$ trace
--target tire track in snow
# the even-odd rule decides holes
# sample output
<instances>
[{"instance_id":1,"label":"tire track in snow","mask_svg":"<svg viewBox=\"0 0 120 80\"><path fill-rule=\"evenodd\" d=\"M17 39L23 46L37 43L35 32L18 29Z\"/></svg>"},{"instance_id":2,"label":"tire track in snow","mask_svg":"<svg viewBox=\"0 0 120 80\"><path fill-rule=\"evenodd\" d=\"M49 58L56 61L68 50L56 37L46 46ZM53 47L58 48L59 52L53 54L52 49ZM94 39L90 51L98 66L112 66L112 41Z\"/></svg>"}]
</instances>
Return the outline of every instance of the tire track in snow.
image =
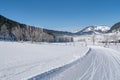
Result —
<instances>
[{"instance_id":1,"label":"tire track in snow","mask_svg":"<svg viewBox=\"0 0 120 80\"><path fill-rule=\"evenodd\" d=\"M120 80L120 56L119 52L116 51L111 49L99 47L91 47L91 48L85 56L70 64L68 64L64 66L54 69L39 75L33 77L27 80Z\"/></svg>"}]
</instances>

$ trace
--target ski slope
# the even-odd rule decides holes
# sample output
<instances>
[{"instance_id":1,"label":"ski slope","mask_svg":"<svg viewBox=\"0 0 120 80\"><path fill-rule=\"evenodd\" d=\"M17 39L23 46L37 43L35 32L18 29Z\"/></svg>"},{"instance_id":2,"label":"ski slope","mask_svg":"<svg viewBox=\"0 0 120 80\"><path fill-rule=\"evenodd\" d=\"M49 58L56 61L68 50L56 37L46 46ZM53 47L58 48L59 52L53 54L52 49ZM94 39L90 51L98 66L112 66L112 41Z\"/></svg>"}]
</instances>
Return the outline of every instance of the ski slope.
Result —
<instances>
[{"instance_id":1,"label":"ski slope","mask_svg":"<svg viewBox=\"0 0 120 80\"><path fill-rule=\"evenodd\" d=\"M37 75L48 71L55 68L60 67L73 62L86 54L86 52L90 49L83 46L77 45L75 46L69 43L59 43L55 44L45 43L37 43L39 44L31 43L26 43L10 42L6 42L0 41L0 80L25 80L32 77Z\"/></svg>"},{"instance_id":2,"label":"ski slope","mask_svg":"<svg viewBox=\"0 0 120 80\"><path fill-rule=\"evenodd\" d=\"M47 72L33 77L28 80L120 80L120 53L114 50L106 48L100 47L96 47L90 46L90 50L86 53L87 54L83 56L85 57L80 58L74 62L70 64L68 64L64 66L51 70Z\"/></svg>"}]
</instances>

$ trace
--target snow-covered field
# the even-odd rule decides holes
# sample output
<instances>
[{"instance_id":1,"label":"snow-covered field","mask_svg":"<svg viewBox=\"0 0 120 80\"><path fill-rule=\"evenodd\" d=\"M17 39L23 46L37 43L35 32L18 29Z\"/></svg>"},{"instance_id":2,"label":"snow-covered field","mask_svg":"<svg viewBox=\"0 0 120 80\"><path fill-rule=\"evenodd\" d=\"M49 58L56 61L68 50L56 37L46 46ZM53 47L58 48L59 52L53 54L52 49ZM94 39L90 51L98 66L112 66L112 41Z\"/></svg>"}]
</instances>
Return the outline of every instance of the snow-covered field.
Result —
<instances>
[{"instance_id":1,"label":"snow-covered field","mask_svg":"<svg viewBox=\"0 0 120 80\"><path fill-rule=\"evenodd\" d=\"M83 43L74 42L76 43L57 43L51 44L47 43L37 44L26 43L8 42L0 42L0 80L27 80L25 79L32 80L120 80L120 45L118 44L117 48L116 45L110 45L109 48L105 48L101 43L101 45L93 46L89 45L87 48Z\"/></svg>"},{"instance_id":2,"label":"snow-covered field","mask_svg":"<svg viewBox=\"0 0 120 80\"><path fill-rule=\"evenodd\" d=\"M73 45L68 43L50 44L46 43L40 44L22 43L12 42L0 42L0 80L18 80L30 78L33 76L40 74L55 68L60 67L66 64L68 64L76 60L84 55L88 50L89 49L83 46L79 46L81 45L75 46Z\"/></svg>"}]
</instances>

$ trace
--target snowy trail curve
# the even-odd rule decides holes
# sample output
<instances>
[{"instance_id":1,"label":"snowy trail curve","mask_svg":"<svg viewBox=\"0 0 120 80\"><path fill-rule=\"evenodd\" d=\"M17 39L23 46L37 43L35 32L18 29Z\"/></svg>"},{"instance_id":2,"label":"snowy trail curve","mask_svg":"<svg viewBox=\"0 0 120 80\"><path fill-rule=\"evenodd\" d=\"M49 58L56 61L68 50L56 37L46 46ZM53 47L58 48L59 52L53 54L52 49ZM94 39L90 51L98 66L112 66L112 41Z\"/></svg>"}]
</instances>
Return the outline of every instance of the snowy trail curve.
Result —
<instances>
[{"instance_id":1,"label":"snowy trail curve","mask_svg":"<svg viewBox=\"0 0 120 80\"><path fill-rule=\"evenodd\" d=\"M91 50L83 57L73 63L70 64L59 68L54 69L48 72L46 72L42 74L36 76L28 80L120 80L120 53L114 50L106 48L100 47L91 47Z\"/></svg>"}]
</instances>

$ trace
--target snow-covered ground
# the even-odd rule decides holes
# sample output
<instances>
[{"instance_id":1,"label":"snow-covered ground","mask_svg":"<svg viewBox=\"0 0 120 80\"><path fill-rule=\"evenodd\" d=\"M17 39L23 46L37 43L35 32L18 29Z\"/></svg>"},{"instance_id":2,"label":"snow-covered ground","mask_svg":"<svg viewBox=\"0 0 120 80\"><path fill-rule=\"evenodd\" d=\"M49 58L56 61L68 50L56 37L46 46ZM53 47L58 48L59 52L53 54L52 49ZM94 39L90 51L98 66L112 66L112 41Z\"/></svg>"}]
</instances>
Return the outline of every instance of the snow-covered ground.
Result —
<instances>
[{"instance_id":1,"label":"snow-covered ground","mask_svg":"<svg viewBox=\"0 0 120 80\"><path fill-rule=\"evenodd\" d=\"M84 55L85 55L89 48L79 45L74 46L72 43L63 43L51 44L47 43L37 44L26 43L8 42L0 42L0 80L18 80L30 78L37 75L48 71L55 68L63 66L63 65L71 63Z\"/></svg>"},{"instance_id":2,"label":"snow-covered ground","mask_svg":"<svg viewBox=\"0 0 120 80\"><path fill-rule=\"evenodd\" d=\"M119 80L120 78L120 46L118 43L116 48L116 45L112 44L107 48L102 44L98 44L93 46L90 44L87 48L84 42L64 43L55 43L51 44L47 43L36 44L28 43L6 42L0 42L0 80L24 80L28 79L29 80Z\"/></svg>"},{"instance_id":3,"label":"snow-covered ground","mask_svg":"<svg viewBox=\"0 0 120 80\"><path fill-rule=\"evenodd\" d=\"M91 47L87 54L83 57L79 59L73 63L56 69L54 69L50 71L36 76L28 80L119 80L120 78L120 53L114 50L107 48L92 46Z\"/></svg>"},{"instance_id":4,"label":"snow-covered ground","mask_svg":"<svg viewBox=\"0 0 120 80\"><path fill-rule=\"evenodd\" d=\"M113 44L109 44L109 46L108 47L112 49L117 50L119 53L120 51L120 43L116 44L117 45Z\"/></svg>"}]
</instances>

